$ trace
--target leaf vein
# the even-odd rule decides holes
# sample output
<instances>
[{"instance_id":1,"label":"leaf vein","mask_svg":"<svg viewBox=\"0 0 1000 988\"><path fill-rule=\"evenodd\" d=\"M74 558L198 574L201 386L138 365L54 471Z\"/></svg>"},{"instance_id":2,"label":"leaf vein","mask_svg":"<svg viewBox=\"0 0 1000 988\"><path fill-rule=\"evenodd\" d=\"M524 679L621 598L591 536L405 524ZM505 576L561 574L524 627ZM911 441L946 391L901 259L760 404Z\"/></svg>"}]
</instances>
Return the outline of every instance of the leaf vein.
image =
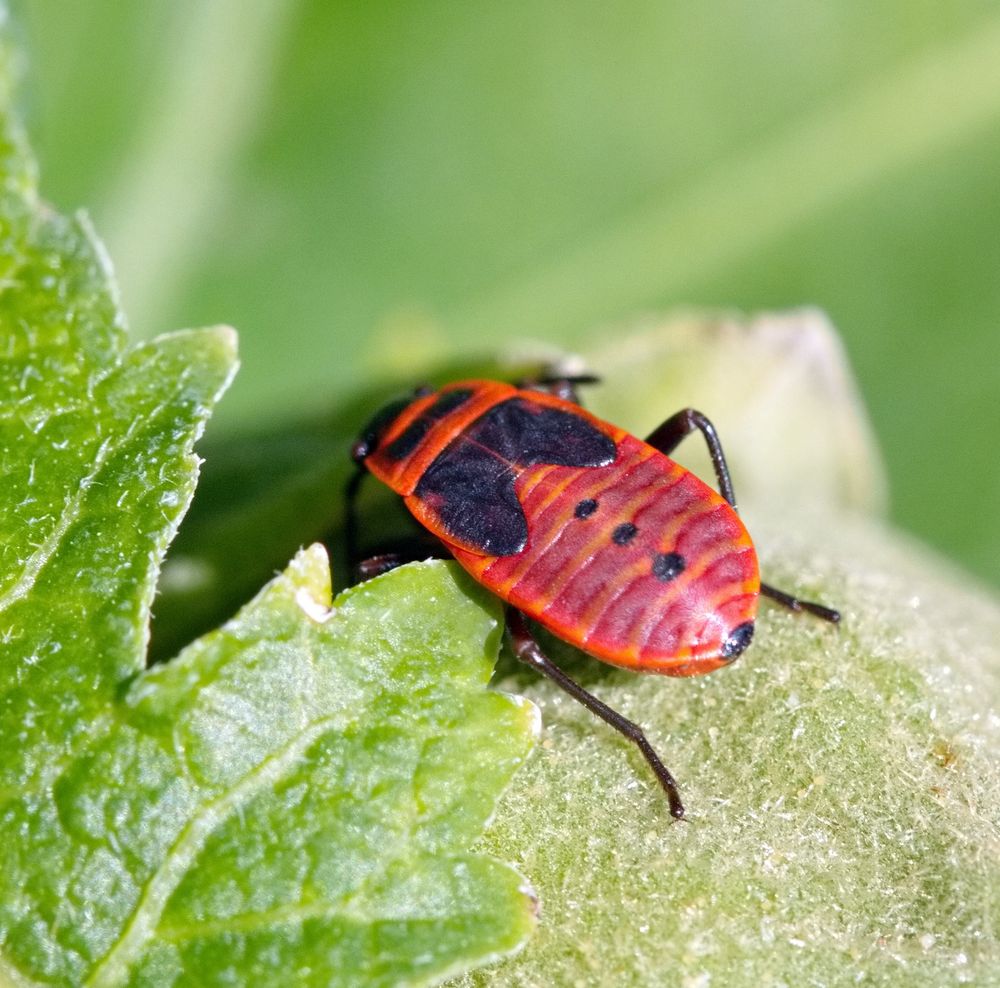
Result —
<instances>
[{"instance_id":1,"label":"leaf vein","mask_svg":"<svg viewBox=\"0 0 1000 988\"><path fill-rule=\"evenodd\" d=\"M281 778L285 773L324 732L334 724L335 718L327 717L318 720L246 775L233 787L205 804L187 823L160 865L145 884L136 907L121 936L99 963L85 983L90 988L107 988L123 981L129 967L141 954L144 947L157 932L158 923L169 898L213 831L253 796Z\"/></svg>"},{"instance_id":2,"label":"leaf vein","mask_svg":"<svg viewBox=\"0 0 1000 988\"><path fill-rule=\"evenodd\" d=\"M30 593L40 573L55 553L73 522L78 519L88 492L112 454L120 449L124 444L117 444L108 439L99 446L91 471L82 478L76 491L66 502L58 520L48 535L28 558L19 577L7 591L0 595L0 614Z\"/></svg>"}]
</instances>

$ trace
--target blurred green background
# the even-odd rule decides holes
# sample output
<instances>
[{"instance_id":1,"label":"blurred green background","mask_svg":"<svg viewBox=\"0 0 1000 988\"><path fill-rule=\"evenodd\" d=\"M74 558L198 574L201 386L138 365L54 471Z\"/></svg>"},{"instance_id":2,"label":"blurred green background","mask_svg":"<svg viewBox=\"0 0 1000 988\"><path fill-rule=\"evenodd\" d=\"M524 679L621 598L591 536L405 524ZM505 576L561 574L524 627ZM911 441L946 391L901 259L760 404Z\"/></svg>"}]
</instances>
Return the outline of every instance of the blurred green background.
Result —
<instances>
[{"instance_id":1,"label":"blurred green background","mask_svg":"<svg viewBox=\"0 0 1000 988\"><path fill-rule=\"evenodd\" d=\"M617 332L636 315L681 306L756 310L810 304L827 310L844 336L888 461L894 518L995 584L1000 583L1000 41L1000 7L994 2L670 2L346 3L315 0L135 0L131 3L14 1L14 28L29 56L21 102L41 162L43 194L61 209L88 208L114 259L133 332L143 337L181 326L228 322L240 329L243 369L213 428L213 436L329 407L381 371L412 377L426 361L464 351L488 351L527 337L569 347Z\"/></svg>"}]
</instances>

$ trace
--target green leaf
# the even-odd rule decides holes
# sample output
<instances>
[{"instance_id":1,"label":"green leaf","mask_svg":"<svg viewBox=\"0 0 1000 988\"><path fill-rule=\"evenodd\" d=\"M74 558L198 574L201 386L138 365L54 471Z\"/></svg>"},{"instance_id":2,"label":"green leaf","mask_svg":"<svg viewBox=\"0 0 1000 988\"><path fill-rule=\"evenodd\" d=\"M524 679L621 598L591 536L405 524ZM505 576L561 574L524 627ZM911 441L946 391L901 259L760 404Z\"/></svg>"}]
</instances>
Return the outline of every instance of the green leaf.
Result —
<instances>
[{"instance_id":1,"label":"green leaf","mask_svg":"<svg viewBox=\"0 0 1000 988\"><path fill-rule=\"evenodd\" d=\"M231 622L187 648L175 661L137 677L124 692L114 723L65 769L55 789L47 846L50 867L61 858L53 883L102 888L76 941L67 981L99 985L225 983L234 971L241 983L342 985L418 983L518 946L533 926L533 909L519 874L487 857L467 853L502 788L529 750L535 715L530 705L485 690L499 641L499 614L442 564L409 567L343 594L330 611L329 568L325 552L316 547L306 551ZM42 908L56 889L36 875L33 894Z\"/></svg>"},{"instance_id":2,"label":"green leaf","mask_svg":"<svg viewBox=\"0 0 1000 988\"><path fill-rule=\"evenodd\" d=\"M198 461L191 448L235 367L235 334L226 328L172 334L129 349L105 258L83 218L63 219L39 203L25 142L4 108L0 134L0 682L0 983L57 985L282 984L297 985L422 984L517 948L534 926L533 898L518 873L486 856L469 852L503 787L530 750L536 719L531 704L485 690L501 638L498 607L444 564L407 568L340 596L331 610L328 556L320 546L305 551L230 622L155 670L144 670L151 602L162 558L194 491ZM0 66L0 95L9 97L6 64Z\"/></svg>"},{"instance_id":3,"label":"green leaf","mask_svg":"<svg viewBox=\"0 0 1000 988\"><path fill-rule=\"evenodd\" d=\"M875 522L848 515L769 514L762 507L753 530L770 581L843 608L844 622L837 629L764 603L752 645L734 666L697 680L669 680L579 666L574 670L603 701L640 723L679 781L690 822L671 824L662 795L638 754L548 684L507 678L500 687L522 689L543 708L544 748L503 797L485 845L492 854L515 857L538 892L544 922L521 955L485 975L462 978L456 985L506 986L596 984L911 986L1000 986L1000 603L936 557Z\"/></svg>"},{"instance_id":4,"label":"green leaf","mask_svg":"<svg viewBox=\"0 0 1000 988\"><path fill-rule=\"evenodd\" d=\"M0 435L5 503L0 526L0 626L6 647L0 681L4 692L3 737L12 748L4 758L5 787L46 786L58 771L58 755L90 732L90 720L102 717L123 680L143 667L149 613L159 561L192 494L197 462L190 448L235 367L235 336L228 328L176 334L127 350L105 260L84 219L63 219L38 205L28 160L13 126L2 134L6 172L0 222L5 267L0 305L3 334Z\"/></svg>"},{"instance_id":5,"label":"green leaf","mask_svg":"<svg viewBox=\"0 0 1000 988\"><path fill-rule=\"evenodd\" d=\"M503 688L523 690L542 706L545 729L542 754L506 793L485 846L498 856L514 855L538 890L545 922L522 954L487 974L464 977L458 985L615 984L680 985L1000 985L1000 602L942 561L858 509L878 505L880 468L833 332L814 314L794 313L749 322L686 318L652 326L591 357L610 385L595 394L595 403L647 428L696 394L699 406L710 411L734 465L734 483L768 582L843 610L837 628L763 602L752 646L734 666L700 679L675 681L612 671L550 641L552 653L610 706L641 724L679 781L690 819L672 825L662 794L639 755L553 686L518 675L500 681ZM696 434L677 449L685 459L704 445ZM735 364L747 381L726 376ZM662 408L668 390L676 403Z\"/></svg>"},{"instance_id":6,"label":"green leaf","mask_svg":"<svg viewBox=\"0 0 1000 988\"><path fill-rule=\"evenodd\" d=\"M551 652L595 693L645 727L679 781L691 821L674 825L646 764L622 739L554 688L528 673L508 674L501 686L524 693L544 705L544 747L506 793L483 845L500 858L515 860L539 892L543 922L523 953L493 969L460 979L460 985L663 984L665 970L679 984L825 984L920 985L997 984L1000 967L1000 771L1000 611L997 602L939 560L885 528L879 518L885 495L880 459L838 338L823 316L808 310L750 319L704 315L641 321L583 359L603 374L603 384L586 390L590 408L642 434L684 404L702 408L718 426L743 512L759 550L766 580L844 610L838 629L763 603L754 643L736 665L700 680L673 680L614 671L550 641ZM697 434L678 446L677 457L711 480L713 476ZM386 502L369 503L376 524Z\"/></svg>"}]
</instances>

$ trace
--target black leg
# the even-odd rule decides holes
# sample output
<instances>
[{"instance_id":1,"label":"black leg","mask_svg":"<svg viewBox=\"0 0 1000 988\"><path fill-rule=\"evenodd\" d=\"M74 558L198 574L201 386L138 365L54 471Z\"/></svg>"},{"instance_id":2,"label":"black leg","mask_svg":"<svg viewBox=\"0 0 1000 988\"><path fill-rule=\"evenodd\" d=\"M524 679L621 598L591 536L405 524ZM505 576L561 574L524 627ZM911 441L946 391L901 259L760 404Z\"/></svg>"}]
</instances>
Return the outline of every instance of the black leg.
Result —
<instances>
[{"instance_id":1,"label":"black leg","mask_svg":"<svg viewBox=\"0 0 1000 988\"><path fill-rule=\"evenodd\" d=\"M709 449L721 493L735 510L737 506L733 487L725 457L715 428L707 417L694 409L686 408L672 416L656 429L645 441L668 456L682 439L696 429L700 430L704 436ZM761 593L795 612L804 611L836 624L840 619L840 612L820 604L801 600L792 595L766 584L761 584Z\"/></svg>"},{"instance_id":2,"label":"black leg","mask_svg":"<svg viewBox=\"0 0 1000 988\"><path fill-rule=\"evenodd\" d=\"M584 689L558 667L544 654L528 628L524 614L511 607L508 611L507 622L513 649L516 657L548 677L567 693L636 745L652 769L667 795L671 815L678 819L684 818L684 811L675 780L649 743L640 727L612 709Z\"/></svg>"},{"instance_id":3,"label":"black leg","mask_svg":"<svg viewBox=\"0 0 1000 988\"><path fill-rule=\"evenodd\" d=\"M377 551L355 563L353 567L354 582L362 582L408 563L428 559L453 559L440 541L428 535L428 537L415 536L411 538L403 538L394 543L400 548L387 551Z\"/></svg>"},{"instance_id":4,"label":"black leg","mask_svg":"<svg viewBox=\"0 0 1000 988\"><path fill-rule=\"evenodd\" d=\"M766 584L761 583L761 593L780 604L795 612L805 611L832 623L839 623L841 616L839 611L814 602L804 601L792 595Z\"/></svg>"},{"instance_id":5,"label":"black leg","mask_svg":"<svg viewBox=\"0 0 1000 988\"><path fill-rule=\"evenodd\" d=\"M430 558L440 558L447 559L451 557L440 541L428 533L398 540L390 551L369 550L369 554L362 556L359 545L356 501L361 483L369 471L361 468L353 475L348 483L345 496L345 539L349 568L354 583L362 582L409 562Z\"/></svg>"},{"instance_id":6,"label":"black leg","mask_svg":"<svg viewBox=\"0 0 1000 988\"><path fill-rule=\"evenodd\" d=\"M345 512L344 535L349 568L351 572L356 572L361 561L359 557L356 502L361 483L368 474L366 469L359 467L349 480L345 493Z\"/></svg>"},{"instance_id":7,"label":"black leg","mask_svg":"<svg viewBox=\"0 0 1000 988\"><path fill-rule=\"evenodd\" d=\"M371 556L356 563L353 568L354 582L358 583L366 581L414 560L398 552L389 552Z\"/></svg>"},{"instance_id":8,"label":"black leg","mask_svg":"<svg viewBox=\"0 0 1000 988\"><path fill-rule=\"evenodd\" d=\"M590 374L578 374L576 375L546 375L539 378L528 379L518 382L517 386L521 388L543 390L558 397L578 405L582 406L582 402L576 389L578 385L587 385L599 383L600 377Z\"/></svg>"},{"instance_id":9,"label":"black leg","mask_svg":"<svg viewBox=\"0 0 1000 988\"><path fill-rule=\"evenodd\" d=\"M669 418L652 432L646 439L647 443L666 455L670 455L682 439L696 429L701 431L707 443L718 482L720 492L733 508L737 507L734 491L725 457L716 430L708 418L700 412L691 408L685 408Z\"/></svg>"}]
</instances>

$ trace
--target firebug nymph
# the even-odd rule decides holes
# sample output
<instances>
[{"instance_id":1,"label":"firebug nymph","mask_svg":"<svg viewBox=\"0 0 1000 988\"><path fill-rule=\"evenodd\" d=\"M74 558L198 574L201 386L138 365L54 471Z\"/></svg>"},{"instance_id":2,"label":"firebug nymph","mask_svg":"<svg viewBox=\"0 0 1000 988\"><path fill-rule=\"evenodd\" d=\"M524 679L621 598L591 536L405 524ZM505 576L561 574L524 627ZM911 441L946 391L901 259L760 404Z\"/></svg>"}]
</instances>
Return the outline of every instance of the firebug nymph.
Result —
<instances>
[{"instance_id":1,"label":"firebug nymph","mask_svg":"<svg viewBox=\"0 0 1000 988\"><path fill-rule=\"evenodd\" d=\"M714 426L700 412L687 408L670 417L644 441L593 416L579 405L574 385L595 381L593 377L547 378L521 387L489 380L460 381L436 390L425 388L380 410L353 446L353 459L361 468L349 486L348 534L351 552L357 555L353 503L362 477L369 471L401 496L412 514L475 579L507 603L508 630L515 655L545 675L634 743L648 762L668 796L671 815L680 819L684 812L675 781L638 726L583 689L544 654L529 629L527 618L601 661L638 671L678 676L701 675L734 661L751 643L759 598L762 594L791 609L837 623L840 613L761 583L755 548L738 514L728 469ZM669 457L679 441L699 429L708 445L719 486L718 493ZM372 576L405 560L389 553L361 562L359 573Z\"/></svg>"}]
</instances>

